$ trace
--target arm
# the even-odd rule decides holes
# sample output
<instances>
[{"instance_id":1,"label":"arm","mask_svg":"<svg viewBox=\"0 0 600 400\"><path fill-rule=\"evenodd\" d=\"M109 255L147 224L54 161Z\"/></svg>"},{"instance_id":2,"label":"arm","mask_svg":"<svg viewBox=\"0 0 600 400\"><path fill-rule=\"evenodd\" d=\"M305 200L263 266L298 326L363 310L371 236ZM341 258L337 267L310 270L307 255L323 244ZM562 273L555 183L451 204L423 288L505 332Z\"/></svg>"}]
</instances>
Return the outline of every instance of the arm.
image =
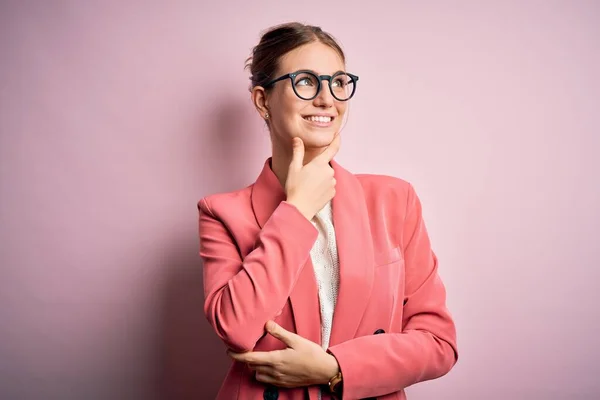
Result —
<instances>
[{"instance_id":1,"label":"arm","mask_svg":"<svg viewBox=\"0 0 600 400\"><path fill-rule=\"evenodd\" d=\"M402 245L405 263L406 278L402 325L402 331L361 337L333 346L329 350L337 359L344 378L344 398L362 398L382 395L398 391L418 382L437 378L447 373L457 361L456 333L454 323L445 303L446 291L438 273L437 259L431 248L423 219L420 202L411 185L408 197L407 211L402 234Z\"/></svg>"},{"instance_id":2,"label":"arm","mask_svg":"<svg viewBox=\"0 0 600 400\"><path fill-rule=\"evenodd\" d=\"M309 255L318 233L314 226L300 213L296 207L284 201L279 205L258 235L255 248L242 261L237 247L229 231L212 211L205 199L198 204L200 215L199 225L200 237L200 254L203 260L203 268L205 300L204 311L208 320L220 338L234 351L248 351L253 349L257 341L263 336L265 323L269 320L275 318L275 314L284 306Z\"/></svg>"}]
</instances>

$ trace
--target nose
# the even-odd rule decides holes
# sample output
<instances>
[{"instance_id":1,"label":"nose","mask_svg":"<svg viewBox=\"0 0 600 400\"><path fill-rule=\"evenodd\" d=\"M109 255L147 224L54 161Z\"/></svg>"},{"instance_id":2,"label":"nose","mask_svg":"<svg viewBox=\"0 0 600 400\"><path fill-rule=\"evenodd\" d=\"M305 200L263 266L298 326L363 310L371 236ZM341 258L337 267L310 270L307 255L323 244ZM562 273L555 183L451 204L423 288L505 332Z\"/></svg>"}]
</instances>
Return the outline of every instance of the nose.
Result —
<instances>
[{"instance_id":1,"label":"nose","mask_svg":"<svg viewBox=\"0 0 600 400\"><path fill-rule=\"evenodd\" d=\"M331 93L329 85L330 83L326 80L321 80L321 87L320 91L313 101L313 103L316 107L327 108L333 106L335 100Z\"/></svg>"}]
</instances>

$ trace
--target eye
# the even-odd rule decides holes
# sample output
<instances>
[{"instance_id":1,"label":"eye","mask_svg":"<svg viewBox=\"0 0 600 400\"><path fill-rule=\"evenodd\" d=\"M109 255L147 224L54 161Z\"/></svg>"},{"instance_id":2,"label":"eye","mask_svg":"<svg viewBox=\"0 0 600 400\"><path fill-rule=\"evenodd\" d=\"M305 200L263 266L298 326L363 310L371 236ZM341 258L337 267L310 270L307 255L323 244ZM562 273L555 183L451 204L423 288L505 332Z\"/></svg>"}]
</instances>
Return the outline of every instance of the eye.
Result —
<instances>
[{"instance_id":1,"label":"eye","mask_svg":"<svg viewBox=\"0 0 600 400\"><path fill-rule=\"evenodd\" d=\"M300 73L302 74L297 75L295 79L294 84L295 86L306 87L313 87L317 86L316 78L310 74L304 73Z\"/></svg>"},{"instance_id":2,"label":"eye","mask_svg":"<svg viewBox=\"0 0 600 400\"><path fill-rule=\"evenodd\" d=\"M303 77L305 78L299 78L301 79L297 80L296 85L302 86L306 86L313 85L312 79L307 77Z\"/></svg>"},{"instance_id":3,"label":"eye","mask_svg":"<svg viewBox=\"0 0 600 400\"><path fill-rule=\"evenodd\" d=\"M350 78L345 74L341 74L337 76L336 76L332 83L332 86L336 88L340 88L342 89L346 88L349 84L350 82Z\"/></svg>"}]
</instances>

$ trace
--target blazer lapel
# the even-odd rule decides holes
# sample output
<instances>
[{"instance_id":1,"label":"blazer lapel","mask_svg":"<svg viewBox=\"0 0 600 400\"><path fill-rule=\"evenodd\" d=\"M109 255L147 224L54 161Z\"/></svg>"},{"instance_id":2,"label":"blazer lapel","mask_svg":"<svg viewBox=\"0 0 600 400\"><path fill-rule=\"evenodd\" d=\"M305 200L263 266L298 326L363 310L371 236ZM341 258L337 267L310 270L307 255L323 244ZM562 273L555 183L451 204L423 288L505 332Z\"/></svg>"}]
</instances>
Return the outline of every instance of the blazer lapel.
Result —
<instances>
[{"instance_id":1,"label":"blazer lapel","mask_svg":"<svg viewBox=\"0 0 600 400\"><path fill-rule=\"evenodd\" d=\"M338 295L333 318L330 346L352 339L356 333L370 297L374 279L373 250L368 213L362 186L355 176L332 161L337 183L336 188L336 195L333 199L333 219L339 258L340 276Z\"/></svg>"},{"instance_id":2,"label":"blazer lapel","mask_svg":"<svg viewBox=\"0 0 600 400\"><path fill-rule=\"evenodd\" d=\"M314 272L313 265L309 257L294 287L290 296L296 330L297 334L320 345L322 343L321 336L321 329L320 308L318 294L318 289Z\"/></svg>"},{"instance_id":3,"label":"blazer lapel","mask_svg":"<svg viewBox=\"0 0 600 400\"><path fill-rule=\"evenodd\" d=\"M317 286L312 263L309 256L290 295L290 300L297 334L321 345L320 311ZM251 200L253 209L257 222L262 229L279 204L286 199L285 190L270 167L271 157L266 161L261 173L252 188ZM283 269L287 266L279 266Z\"/></svg>"}]
</instances>

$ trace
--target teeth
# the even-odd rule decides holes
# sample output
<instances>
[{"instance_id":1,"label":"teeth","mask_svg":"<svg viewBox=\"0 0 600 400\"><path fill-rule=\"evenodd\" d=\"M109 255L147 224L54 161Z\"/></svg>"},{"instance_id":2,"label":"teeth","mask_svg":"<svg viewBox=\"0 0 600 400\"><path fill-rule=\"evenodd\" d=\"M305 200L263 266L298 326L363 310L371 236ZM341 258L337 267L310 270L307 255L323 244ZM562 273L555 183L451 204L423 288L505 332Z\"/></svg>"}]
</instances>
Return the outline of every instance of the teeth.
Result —
<instances>
[{"instance_id":1,"label":"teeth","mask_svg":"<svg viewBox=\"0 0 600 400\"><path fill-rule=\"evenodd\" d=\"M327 123L331 121L331 117L323 116L307 116L309 117L305 117L305 119L311 121L316 122Z\"/></svg>"}]
</instances>

